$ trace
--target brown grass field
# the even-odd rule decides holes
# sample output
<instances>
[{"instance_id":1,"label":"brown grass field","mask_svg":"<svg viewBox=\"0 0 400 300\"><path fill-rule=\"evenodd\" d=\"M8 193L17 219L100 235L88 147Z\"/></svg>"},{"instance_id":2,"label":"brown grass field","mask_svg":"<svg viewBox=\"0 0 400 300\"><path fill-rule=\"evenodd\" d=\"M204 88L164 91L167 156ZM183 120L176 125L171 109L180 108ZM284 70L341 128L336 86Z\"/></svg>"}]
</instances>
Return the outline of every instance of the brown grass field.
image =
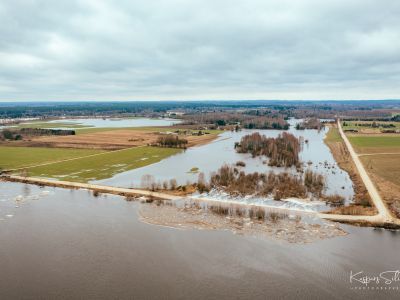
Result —
<instances>
[{"instance_id":1,"label":"brown grass field","mask_svg":"<svg viewBox=\"0 0 400 300\"><path fill-rule=\"evenodd\" d=\"M33 137L29 140L17 141L3 143L4 145L17 146L61 148L90 149L95 149L114 150L139 146L143 146L154 143L160 135L160 132L155 131L143 130L118 129L118 130L91 132L77 135L61 136L45 136ZM205 144L213 140L218 136L215 133L198 136L194 135L180 135L179 137L187 139L189 147Z\"/></svg>"},{"instance_id":2,"label":"brown grass field","mask_svg":"<svg viewBox=\"0 0 400 300\"><path fill-rule=\"evenodd\" d=\"M377 188L379 192L389 207L396 216L400 218L400 135L374 134L348 134L350 142L352 143L364 166Z\"/></svg>"}]
</instances>

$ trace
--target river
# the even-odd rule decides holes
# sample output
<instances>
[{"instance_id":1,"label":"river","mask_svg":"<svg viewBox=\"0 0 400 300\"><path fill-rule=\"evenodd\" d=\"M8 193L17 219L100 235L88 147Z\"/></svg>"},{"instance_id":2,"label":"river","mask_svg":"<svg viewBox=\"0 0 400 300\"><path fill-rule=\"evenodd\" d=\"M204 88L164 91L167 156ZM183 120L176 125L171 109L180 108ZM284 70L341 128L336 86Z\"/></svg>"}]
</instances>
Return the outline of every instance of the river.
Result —
<instances>
[{"instance_id":1,"label":"river","mask_svg":"<svg viewBox=\"0 0 400 300\"><path fill-rule=\"evenodd\" d=\"M0 287L0 299L62 298L77 299L285 299L398 299L400 290L370 290L375 285L369 284L370 289L357 290L360 284L350 282L350 272L363 272L370 274L399 269L398 250L400 246L399 233L383 230L343 226L349 235L302 245L248 236L234 235L230 231L208 230L181 230L144 224L138 220L138 202L128 202L117 196L106 195L95 197L88 191L59 189L14 183L0 182L0 256L1 260ZM388 285L379 284L379 287L397 287L399 282Z\"/></svg>"},{"instance_id":2,"label":"river","mask_svg":"<svg viewBox=\"0 0 400 300\"><path fill-rule=\"evenodd\" d=\"M218 138L212 142L205 145L189 148L185 152L172 156L157 163L140 168L120 173L111 178L92 182L92 183L124 187L140 187L142 176L147 175L153 175L155 180L160 182L175 178L180 185L189 182L197 182L198 173L189 172L193 168L197 168L208 177L212 172L216 171L224 164L234 164L238 161L245 161L246 167L242 169L248 172L266 172L270 171L279 172L286 171L296 173L294 168L288 169L273 167L263 164L264 158L254 158L249 154L237 153L234 148L235 142L239 142L242 136L255 132L259 132L269 137L276 137L283 132L279 130L244 130L237 132L225 131ZM287 131L298 137L302 137L305 142L299 158L307 165L304 167L325 175L327 189L325 194L338 194L344 196L348 203L352 199L354 192L352 182L347 172L340 169L324 141L328 128L319 131L315 130L295 130L295 123L302 121L290 119L291 128ZM328 207L322 202L302 203L297 201L279 202L266 198L248 198L239 200L249 203L260 203L278 206L294 207L307 210L324 210ZM222 200L227 199L226 195L214 194L210 196ZM312 161L310 167L306 164Z\"/></svg>"}]
</instances>

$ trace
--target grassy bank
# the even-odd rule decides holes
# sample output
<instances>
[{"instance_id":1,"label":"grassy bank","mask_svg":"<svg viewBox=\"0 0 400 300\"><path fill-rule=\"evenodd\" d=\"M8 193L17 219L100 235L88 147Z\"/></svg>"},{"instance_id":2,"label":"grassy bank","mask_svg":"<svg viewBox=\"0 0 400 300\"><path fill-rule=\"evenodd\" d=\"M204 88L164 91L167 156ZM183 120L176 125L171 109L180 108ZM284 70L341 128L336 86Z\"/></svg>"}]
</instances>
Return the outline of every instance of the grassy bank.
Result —
<instances>
[{"instance_id":1,"label":"grassy bank","mask_svg":"<svg viewBox=\"0 0 400 300\"><path fill-rule=\"evenodd\" d=\"M149 147L137 147L114 152L108 152L104 154L96 156L42 166L34 167L27 170L28 176L37 176L77 182L87 182L91 180L97 180L109 178L119 173L151 164L155 163L169 156L173 155L182 151L181 149Z\"/></svg>"},{"instance_id":2,"label":"grassy bank","mask_svg":"<svg viewBox=\"0 0 400 300\"><path fill-rule=\"evenodd\" d=\"M74 158L105 152L101 150L79 149L69 149L47 148L25 147L0 147L0 169L4 170L31 166L46 163L59 161Z\"/></svg>"},{"instance_id":3,"label":"grassy bank","mask_svg":"<svg viewBox=\"0 0 400 300\"><path fill-rule=\"evenodd\" d=\"M337 128L335 127L330 127L328 132L325 138L325 142L327 143L340 142L342 141L342 139Z\"/></svg>"},{"instance_id":4,"label":"grassy bank","mask_svg":"<svg viewBox=\"0 0 400 300\"><path fill-rule=\"evenodd\" d=\"M335 209L335 213L346 214L354 214L356 210L359 214L363 214L368 215L376 213L375 208L369 206L371 202L369 195L365 187L346 147L343 140L340 135L337 127L334 126L329 128L329 131L324 141L330 149L333 156L336 161L341 169L345 170L349 175L353 183L354 191L355 191L354 200L355 205L341 207L339 211Z\"/></svg>"}]
</instances>

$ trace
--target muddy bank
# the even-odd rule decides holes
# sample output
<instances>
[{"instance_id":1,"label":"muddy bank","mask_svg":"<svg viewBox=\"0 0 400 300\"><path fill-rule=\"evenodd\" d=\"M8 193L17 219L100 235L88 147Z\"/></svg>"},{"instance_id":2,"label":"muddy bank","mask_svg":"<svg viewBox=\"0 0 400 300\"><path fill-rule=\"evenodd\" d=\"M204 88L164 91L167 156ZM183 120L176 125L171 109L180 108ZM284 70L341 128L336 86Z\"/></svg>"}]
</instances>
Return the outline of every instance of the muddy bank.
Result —
<instances>
[{"instance_id":1,"label":"muddy bank","mask_svg":"<svg viewBox=\"0 0 400 300\"><path fill-rule=\"evenodd\" d=\"M303 244L310 243L320 240L342 236L347 234L337 223L333 223L301 214L289 213L273 210L268 210L263 208L228 205L207 205L193 201L188 201L179 203L175 203L164 201L143 201L139 208L139 219L144 223L180 229L219 230L229 230L235 234L260 237L283 241L291 243Z\"/></svg>"}]
</instances>

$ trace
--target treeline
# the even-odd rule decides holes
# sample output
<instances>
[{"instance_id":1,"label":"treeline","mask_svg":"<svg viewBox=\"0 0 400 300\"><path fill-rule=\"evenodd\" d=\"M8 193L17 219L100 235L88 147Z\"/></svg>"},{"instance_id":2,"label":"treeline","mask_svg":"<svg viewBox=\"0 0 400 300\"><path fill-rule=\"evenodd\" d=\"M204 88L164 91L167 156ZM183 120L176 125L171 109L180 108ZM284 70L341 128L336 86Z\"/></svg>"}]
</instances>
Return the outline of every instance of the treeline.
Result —
<instances>
[{"instance_id":1,"label":"treeline","mask_svg":"<svg viewBox=\"0 0 400 300\"><path fill-rule=\"evenodd\" d=\"M289 129L289 125L285 119L281 118L273 118L262 116L254 118L247 120L242 121L242 126L247 129L272 129L285 130Z\"/></svg>"},{"instance_id":2,"label":"treeline","mask_svg":"<svg viewBox=\"0 0 400 300\"><path fill-rule=\"evenodd\" d=\"M34 136L49 135L65 136L68 135L74 135L76 134L75 130L54 129L31 128L23 128L19 130L18 129L18 133L24 135Z\"/></svg>"},{"instance_id":3,"label":"treeline","mask_svg":"<svg viewBox=\"0 0 400 300\"><path fill-rule=\"evenodd\" d=\"M156 146L164 147L181 148L186 148L188 141L189 140L181 138L176 135L173 135L169 134L167 135L163 135L157 138Z\"/></svg>"},{"instance_id":4,"label":"treeline","mask_svg":"<svg viewBox=\"0 0 400 300\"><path fill-rule=\"evenodd\" d=\"M243 136L239 144L235 144L236 151L239 153L251 153L254 157L264 155L270 159L268 163L270 166L285 167L289 167L293 166L300 167L299 153L301 149L301 145L300 140L290 133L284 132L276 138L269 138L256 132L252 134Z\"/></svg>"},{"instance_id":5,"label":"treeline","mask_svg":"<svg viewBox=\"0 0 400 300\"><path fill-rule=\"evenodd\" d=\"M207 126L211 128L223 127L228 126L240 126L244 128L251 129L280 129L285 130L289 128L289 125L286 120L282 117L274 115L274 116L257 115L238 112L236 111L223 111L219 112L193 113L186 114L183 117L184 122L178 125L198 125Z\"/></svg>"},{"instance_id":6,"label":"treeline","mask_svg":"<svg viewBox=\"0 0 400 300\"><path fill-rule=\"evenodd\" d=\"M75 131L73 130L64 130L50 129L28 128L24 128L20 129L14 129L12 130L6 129L0 132L0 140L22 140L24 137L31 136L56 135L64 136L67 135L75 135Z\"/></svg>"},{"instance_id":7,"label":"treeline","mask_svg":"<svg viewBox=\"0 0 400 300\"><path fill-rule=\"evenodd\" d=\"M250 100L248 101L145 101L123 102L40 102L25 103L7 102L0 103L0 118L48 117L55 116L73 116L136 115L156 115L161 116L171 110L177 110L200 113L206 111L231 111L238 110L243 111L247 114L262 115L266 115L270 117L292 117L303 118L307 117L334 118L336 114L341 116L358 117L392 118L391 110L399 107L400 101L396 100L384 101L286 101Z\"/></svg>"},{"instance_id":8,"label":"treeline","mask_svg":"<svg viewBox=\"0 0 400 300\"><path fill-rule=\"evenodd\" d=\"M17 134L14 132L6 129L0 132L0 140L22 140L22 135L18 134Z\"/></svg>"},{"instance_id":9,"label":"treeline","mask_svg":"<svg viewBox=\"0 0 400 300\"><path fill-rule=\"evenodd\" d=\"M307 118L309 119L305 119L303 122L296 124L296 129L299 130L310 129L314 129L321 130L324 126L320 121L318 118Z\"/></svg>"},{"instance_id":10,"label":"treeline","mask_svg":"<svg viewBox=\"0 0 400 300\"><path fill-rule=\"evenodd\" d=\"M382 127L383 128L396 128L396 125L392 123L378 123L374 121L371 123L353 123L355 124L347 123L345 120L343 123L343 126L353 126L353 125L357 127L365 127L378 128Z\"/></svg>"}]
</instances>

